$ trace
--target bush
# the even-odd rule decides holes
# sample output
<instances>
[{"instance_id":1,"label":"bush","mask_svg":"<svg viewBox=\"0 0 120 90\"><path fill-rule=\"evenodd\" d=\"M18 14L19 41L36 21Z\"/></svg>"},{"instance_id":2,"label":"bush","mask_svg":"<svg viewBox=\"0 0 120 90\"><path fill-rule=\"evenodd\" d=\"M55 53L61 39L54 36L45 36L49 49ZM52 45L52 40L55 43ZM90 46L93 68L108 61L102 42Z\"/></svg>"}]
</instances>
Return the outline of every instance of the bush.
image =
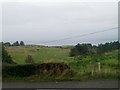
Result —
<instances>
[{"instance_id":1,"label":"bush","mask_svg":"<svg viewBox=\"0 0 120 90\"><path fill-rule=\"evenodd\" d=\"M29 76L34 74L36 69L35 70L35 66L33 65L27 64L29 65L4 65L2 70L3 76L3 77L6 76L4 77L9 76L7 77L11 76L15 76L24 77Z\"/></svg>"},{"instance_id":2,"label":"bush","mask_svg":"<svg viewBox=\"0 0 120 90\"><path fill-rule=\"evenodd\" d=\"M15 64L15 61L14 63L11 57L5 49L5 48L2 44L2 63L13 64Z\"/></svg>"},{"instance_id":3,"label":"bush","mask_svg":"<svg viewBox=\"0 0 120 90\"><path fill-rule=\"evenodd\" d=\"M25 62L28 63L34 63L32 56L33 55L28 55Z\"/></svg>"},{"instance_id":4,"label":"bush","mask_svg":"<svg viewBox=\"0 0 120 90\"><path fill-rule=\"evenodd\" d=\"M50 75L56 75L60 74L58 75L62 74L65 70L71 70L69 66L67 64L63 63L44 63L40 64L33 64L19 65L6 65L8 64L4 65L3 66L2 70L3 76L4 77L14 76L25 77L33 75L45 75L43 74Z\"/></svg>"},{"instance_id":5,"label":"bush","mask_svg":"<svg viewBox=\"0 0 120 90\"><path fill-rule=\"evenodd\" d=\"M94 52L93 48L91 44L79 44L79 43L73 48L72 48L70 52L70 56L74 56L85 55L89 55L94 54L95 50Z\"/></svg>"}]
</instances>

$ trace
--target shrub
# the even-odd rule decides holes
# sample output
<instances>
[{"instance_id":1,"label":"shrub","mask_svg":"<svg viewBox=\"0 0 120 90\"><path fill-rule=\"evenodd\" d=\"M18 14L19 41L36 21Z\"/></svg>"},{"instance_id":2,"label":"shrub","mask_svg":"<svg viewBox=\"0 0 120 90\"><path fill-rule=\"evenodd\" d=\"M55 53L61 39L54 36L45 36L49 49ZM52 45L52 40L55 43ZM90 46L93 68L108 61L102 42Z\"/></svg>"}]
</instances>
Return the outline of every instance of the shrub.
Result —
<instances>
[{"instance_id":1,"label":"shrub","mask_svg":"<svg viewBox=\"0 0 120 90\"><path fill-rule=\"evenodd\" d=\"M44 74L47 75L53 75L51 76L56 75L54 76L62 74L63 72L67 70L71 71L70 67L66 64L64 63L43 63L41 64L32 64L18 65L3 65L2 71L3 75L3 77L7 77L12 76L13 78L13 76L17 77L15 76L23 77L27 77L33 75L39 75L43 76Z\"/></svg>"},{"instance_id":2,"label":"shrub","mask_svg":"<svg viewBox=\"0 0 120 90\"><path fill-rule=\"evenodd\" d=\"M34 63L32 56L33 55L28 55L25 62L28 63Z\"/></svg>"},{"instance_id":3,"label":"shrub","mask_svg":"<svg viewBox=\"0 0 120 90\"><path fill-rule=\"evenodd\" d=\"M2 44L2 63L13 64L15 64L15 61L14 63L11 57L5 49L5 48Z\"/></svg>"}]
</instances>

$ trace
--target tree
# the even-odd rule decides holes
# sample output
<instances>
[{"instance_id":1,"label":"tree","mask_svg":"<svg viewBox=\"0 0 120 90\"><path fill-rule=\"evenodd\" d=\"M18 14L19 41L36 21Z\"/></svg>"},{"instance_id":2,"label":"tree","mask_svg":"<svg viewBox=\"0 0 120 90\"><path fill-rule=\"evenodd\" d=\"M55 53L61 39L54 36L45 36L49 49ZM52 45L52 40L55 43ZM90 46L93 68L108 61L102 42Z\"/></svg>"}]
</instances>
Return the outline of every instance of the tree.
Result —
<instances>
[{"instance_id":1,"label":"tree","mask_svg":"<svg viewBox=\"0 0 120 90\"><path fill-rule=\"evenodd\" d=\"M79 54L78 50L76 48L72 48L70 52L70 56L78 56Z\"/></svg>"},{"instance_id":2,"label":"tree","mask_svg":"<svg viewBox=\"0 0 120 90\"><path fill-rule=\"evenodd\" d=\"M23 41L20 41L20 45L23 46L25 45Z\"/></svg>"},{"instance_id":3,"label":"tree","mask_svg":"<svg viewBox=\"0 0 120 90\"><path fill-rule=\"evenodd\" d=\"M11 46L11 43L10 42L6 42L5 44L4 42L4 46Z\"/></svg>"},{"instance_id":4,"label":"tree","mask_svg":"<svg viewBox=\"0 0 120 90\"><path fill-rule=\"evenodd\" d=\"M2 44L2 63L13 64L15 64L15 61L14 63L11 57L5 49L5 48Z\"/></svg>"},{"instance_id":5,"label":"tree","mask_svg":"<svg viewBox=\"0 0 120 90\"><path fill-rule=\"evenodd\" d=\"M80 44L78 43L75 47L71 49L70 56L74 56L83 55L88 55L90 52L88 48L88 45L86 44Z\"/></svg>"},{"instance_id":6,"label":"tree","mask_svg":"<svg viewBox=\"0 0 120 90\"><path fill-rule=\"evenodd\" d=\"M109 52L113 50L118 50L120 46L120 43L117 41L113 41L115 42L109 42L111 43L108 42L104 44L99 44L97 48L97 53L100 54L107 52Z\"/></svg>"},{"instance_id":7,"label":"tree","mask_svg":"<svg viewBox=\"0 0 120 90\"><path fill-rule=\"evenodd\" d=\"M19 46L19 42L17 41L13 43L13 46Z\"/></svg>"}]
</instances>

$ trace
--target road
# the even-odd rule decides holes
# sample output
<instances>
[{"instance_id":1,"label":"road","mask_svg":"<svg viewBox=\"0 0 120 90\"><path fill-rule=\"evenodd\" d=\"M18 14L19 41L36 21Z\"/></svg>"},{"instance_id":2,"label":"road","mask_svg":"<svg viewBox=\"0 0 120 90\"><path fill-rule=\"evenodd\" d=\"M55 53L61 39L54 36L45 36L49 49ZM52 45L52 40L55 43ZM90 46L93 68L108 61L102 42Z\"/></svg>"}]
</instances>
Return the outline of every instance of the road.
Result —
<instances>
[{"instance_id":1,"label":"road","mask_svg":"<svg viewBox=\"0 0 120 90\"><path fill-rule=\"evenodd\" d=\"M91 89L96 88L110 88L108 89L112 88L110 89L114 88L118 88L118 81L116 80L106 80L102 81L101 80L97 81L84 81L78 82L80 81L75 81L71 82L73 81L63 82L48 82L34 83L3 83L2 86L3 88L27 88L25 89L30 88L47 88L45 89L50 88L55 88L59 89L60 88L65 88L63 89L68 88L87 88L85 89L90 88L88 89L93 88ZM9 89L4 89L7 90ZM12 90L14 89L10 89Z\"/></svg>"}]
</instances>

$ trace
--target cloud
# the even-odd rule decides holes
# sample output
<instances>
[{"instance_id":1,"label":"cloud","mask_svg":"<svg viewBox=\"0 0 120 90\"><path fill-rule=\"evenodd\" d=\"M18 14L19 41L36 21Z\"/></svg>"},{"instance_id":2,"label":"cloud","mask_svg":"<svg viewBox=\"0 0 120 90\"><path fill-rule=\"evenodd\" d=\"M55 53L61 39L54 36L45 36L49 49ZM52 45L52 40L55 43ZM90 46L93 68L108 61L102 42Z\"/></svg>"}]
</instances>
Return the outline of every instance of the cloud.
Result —
<instances>
[{"instance_id":1,"label":"cloud","mask_svg":"<svg viewBox=\"0 0 120 90\"><path fill-rule=\"evenodd\" d=\"M29 43L33 42L37 44L41 44L41 42L59 39L79 35L86 33L90 33L96 31L117 27L118 23L117 3L95 3L89 2L91 3L43 3L45 4L37 3L33 3L32 5L28 3L7 3L3 4L2 11L3 9L3 39L4 41L8 41L23 40L28 43ZM107 32L103 34L99 34L99 38L97 35L94 35L94 38L89 37L85 37L83 41L83 39L79 39L73 38L72 41L64 41L60 42L61 45L66 44L73 44L78 42L89 42L98 43L106 41L116 40L117 38L117 30L116 30L112 32ZM55 42L51 44L57 45L58 43L59 42Z\"/></svg>"}]
</instances>

